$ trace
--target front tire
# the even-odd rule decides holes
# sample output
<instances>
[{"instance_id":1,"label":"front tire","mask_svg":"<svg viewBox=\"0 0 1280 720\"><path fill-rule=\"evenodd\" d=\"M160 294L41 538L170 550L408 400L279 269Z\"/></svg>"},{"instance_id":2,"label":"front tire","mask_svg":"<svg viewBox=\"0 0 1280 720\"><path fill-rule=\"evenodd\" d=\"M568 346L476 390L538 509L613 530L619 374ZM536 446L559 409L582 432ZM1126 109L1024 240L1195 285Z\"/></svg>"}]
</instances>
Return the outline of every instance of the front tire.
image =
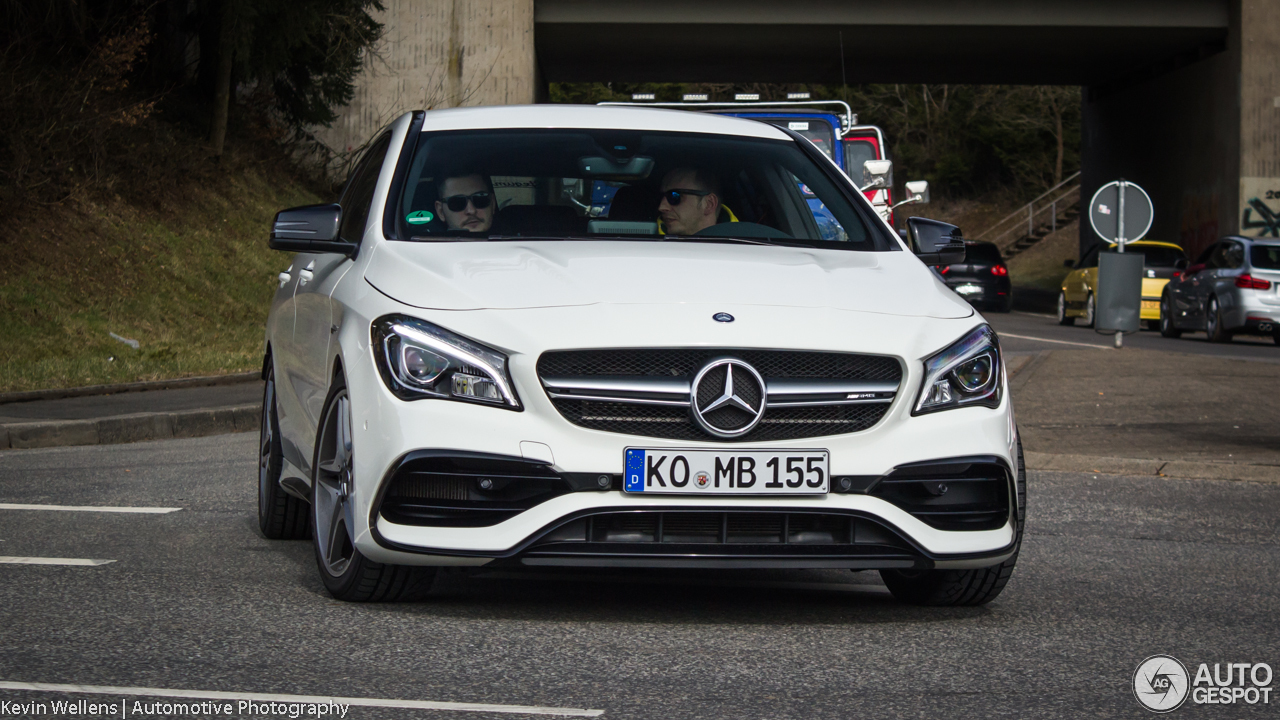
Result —
<instances>
[{"instance_id":1,"label":"front tire","mask_svg":"<svg viewBox=\"0 0 1280 720\"><path fill-rule=\"evenodd\" d=\"M1095 323L1095 312L1096 308L1095 297L1093 293L1089 293L1086 300L1085 309L1084 326L1092 328Z\"/></svg>"},{"instance_id":2,"label":"front tire","mask_svg":"<svg viewBox=\"0 0 1280 720\"><path fill-rule=\"evenodd\" d=\"M1179 338L1183 332L1174 325L1173 318L1173 310L1169 295L1166 293L1161 296L1160 307L1159 329L1162 336L1168 338Z\"/></svg>"},{"instance_id":3,"label":"front tire","mask_svg":"<svg viewBox=\"0 0 1280 720\"><path fill-rule=\"evenodd\" d=\"M259 446L258 511L259 527L264 536L270 539L301 539L306 537L308 532L308 512L305 502L285 492L279 483L283 464L282 445L275 399L274 368L269 368L265 382Z\"/></svg>"},{"instance_id":4,"label":"front tire","mask_svg":"<svg viewBox=\"0 0 1280 720\"><path fill-rule=\"evenodd\" d=\"M1021 442L1018 442L1016 493L1017 511L1013 554L1002 563L984 568L961 570L929 570L915 571L888 569L880 571L883 581L895 598L904 603L932 606L978 606L992 601L1001 593L1011 576L1017 561L1024 532L1026 493L1025 466Z\"/></svg>"},{"instance_id":5,"label":"front tire","mask_svg":"<svg viewBox=\"0 0 1280 720\"><path fill-rule=\"evenodd\" d=\"M343 378L339 377L334 384L325 403L313 461L311 526L318 569L325 588L336 599L353 602L407 601L420 599L429 593L435 576L435 568L390 565L369 561L354 545L351 534L354 518L354 468L350 398Z\"/></svg>"},{"instance_id":6,"label":"front tire","mask_svg":"<svg viewBox=\"0 0 1280 720\"><path fill-rule=\"evenodd\" d=\"M1231 335L1223 326L1220 308L1218 301L1216 297L1211 297L1206 305L1206 332L1209 342L1216 343L1225 343L1231 341Z\"/></svg>"},{"instance_id":7,"label":"front tire","mask_svg":"<svg viewBox=\"0 0 1280 720\"><path fill-rule=\"evenodd\" d=\"M1059 325L1070 326L1074 325L1075 321L1074 317L1067 316L1066 311L1066 301L1064 292L1059 293L1057 305L1057 317Z\"/></svg>"}]
</instances>

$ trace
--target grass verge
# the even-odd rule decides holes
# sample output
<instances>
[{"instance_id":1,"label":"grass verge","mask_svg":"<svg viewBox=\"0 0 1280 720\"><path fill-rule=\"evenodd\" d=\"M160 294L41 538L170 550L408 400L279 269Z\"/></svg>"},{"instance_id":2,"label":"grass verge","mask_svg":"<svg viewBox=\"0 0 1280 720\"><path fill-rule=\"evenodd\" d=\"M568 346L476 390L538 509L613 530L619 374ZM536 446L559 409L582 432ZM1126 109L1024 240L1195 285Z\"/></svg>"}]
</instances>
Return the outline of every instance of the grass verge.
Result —
<instances>
[{"instance_id":1,"label":"grass verge","mask_svg":"<svg viewBox=\"0 0 1280 720\"><path fill-rule=\"evenodd\" d=\"M0 391L29 390L238 372L260 368L263 329L278 272L287 264L286 256L268 249L266 239L272 215L281 208L320 201L311 189L281 173L240 166L235 173L209 178L184 189L182 202L150 206L116 196L83 197L27 214L3 245L10 259L0 273ZM139 342L136 350L110 336L110 332Z\"/></svg>"}]
</instances>

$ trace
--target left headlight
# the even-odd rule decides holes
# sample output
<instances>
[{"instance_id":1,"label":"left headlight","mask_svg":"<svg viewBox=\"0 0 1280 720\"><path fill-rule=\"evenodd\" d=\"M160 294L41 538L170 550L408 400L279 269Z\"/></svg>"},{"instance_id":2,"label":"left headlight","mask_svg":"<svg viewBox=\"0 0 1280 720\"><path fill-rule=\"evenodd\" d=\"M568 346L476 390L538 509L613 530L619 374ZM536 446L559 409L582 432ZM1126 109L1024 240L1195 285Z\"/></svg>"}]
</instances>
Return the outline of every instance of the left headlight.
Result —
<instances>
[{"instance_id":1,"label":"left headlight","mask_svg":"<svg viewBox=\"0 0 1280 720\"><path fill-rule=\"evenodd\" d=\"M989 326L983 325L972 330L956 342L925 360L925 378L912 414L916 415L943 410L977 405L994 408L1000 404L1002 388L1001 375L1002 371L1000 350L997 336Z\"/></svg>"},{"instance_id":2,"label":"left headlight","mask_svg":"<svg viewBox=\"0 0 1280 720\"><path fill-rule=\"evenodd\" d=\"M517 410L522 409L509 375L507 358L504 354L425 321L401 315L392 315L376 319L371 326L372 347L378 369L386 385L399 399L410 400L432 398L471 402Z\"/></svg>"}]
</instances>

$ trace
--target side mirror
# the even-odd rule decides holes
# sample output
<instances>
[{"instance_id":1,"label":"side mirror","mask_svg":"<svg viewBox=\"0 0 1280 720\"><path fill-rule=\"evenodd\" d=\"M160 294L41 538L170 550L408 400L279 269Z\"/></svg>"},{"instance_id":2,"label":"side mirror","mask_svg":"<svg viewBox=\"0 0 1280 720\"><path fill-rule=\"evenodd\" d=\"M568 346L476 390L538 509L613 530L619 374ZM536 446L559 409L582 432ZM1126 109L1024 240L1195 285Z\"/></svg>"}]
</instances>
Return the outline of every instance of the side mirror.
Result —
<instances>
[{"instance_id":1,"label":"side mirror","mask_svg":"<svg viewBox=\"0 0 1280 720\"><path fill-rule=\"evenodd\" d=\"M869 190L892 187L892 160L868 160L863 165L863 176L860 190L864 192Z\"/></svg>"},{"instance_id":2,"label":"side mirror","mask_svg":"<svg viewBox=\"0 0 1280 720\"><path fill-rule=\"evenodd\" d=\"M929 203L929 186L928 181L911 181L905 183L906 197L905 199L893 205L891 209L895 209L903 205L917 203Z\"/></svg>"},{"instance_id":3,"label":"side mirror","mask_svg":"<svg viewBox=\"0 0 1280 720\"><path fill-rule=\"evenodd\" d=\"M935 266L957 264L964 261L966 253L964 241L960 228L943 222L924 218L910 217L907 221L912 249L924 264Z\"/></svg>"},{"instance_id":4,"label":"side mirror","mask_svg":"<svg viewBox=\"0 0 1280 720\"><path fill-rule=\"evenodd\" d=\"M1068 260L1064 260L1063 267L1074 269L1076 262L1070 259L1066 259Z\"/></svg>"},{"instance_id":5,"label":"side mirror","mask_svg":"<svg viewBox=\"0 0 1280 720\"><path fill-rule=\"evenodd\" d=\"M1175 269L1182 270L1188 269L1189 264L1189 260L1185 258L1175 260Z\"/></svg>"},{"instance_id":6,"label":"side mirror","mask_svg":"<svg viewBox=\"0 0 1280 720\"><path fill-rule=\"evenodd\" d=\"M276 214L268 245L273 249L292 252L323 253L331 252L352 255L359 246L337 239L341 218L341 207L336 204L322 204L286 209Z\"/></svg>"}]
</instances>

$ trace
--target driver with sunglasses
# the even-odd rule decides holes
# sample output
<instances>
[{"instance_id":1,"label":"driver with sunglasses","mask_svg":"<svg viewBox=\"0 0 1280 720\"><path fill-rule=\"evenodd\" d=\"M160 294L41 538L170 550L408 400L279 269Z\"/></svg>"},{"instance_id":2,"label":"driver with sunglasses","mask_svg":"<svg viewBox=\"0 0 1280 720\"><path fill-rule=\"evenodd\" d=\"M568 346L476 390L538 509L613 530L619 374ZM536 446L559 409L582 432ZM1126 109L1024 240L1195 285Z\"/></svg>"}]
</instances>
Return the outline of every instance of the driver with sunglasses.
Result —
<instances>
[{"instance_id":1,"label":"driver with sunglasses","mask_svg":"<svg viewBox=\"0 0 1280 720\"><path fill-rule=\"evenodd\" d=\"M478 174L445 177L437 183L437 195L440 199L435 202L437 214L443 219L448 229L479 233L489 231L494 219L493 192L492 186L487 178Z\"/></svg>"},{"instance_id":2,"label":"driver with sunglasses","mask_svg":"<svg viewBox=\"0 0 1280 720\"><path fill-rule=\"evenodd\" d=\"M672 235L693 235L706 228L718 224L721 207L719 187L713 176L692 168L676 168L665 174L661 186L661 198L658 211L665 233Z\"/></svg>"}]
</instances>

